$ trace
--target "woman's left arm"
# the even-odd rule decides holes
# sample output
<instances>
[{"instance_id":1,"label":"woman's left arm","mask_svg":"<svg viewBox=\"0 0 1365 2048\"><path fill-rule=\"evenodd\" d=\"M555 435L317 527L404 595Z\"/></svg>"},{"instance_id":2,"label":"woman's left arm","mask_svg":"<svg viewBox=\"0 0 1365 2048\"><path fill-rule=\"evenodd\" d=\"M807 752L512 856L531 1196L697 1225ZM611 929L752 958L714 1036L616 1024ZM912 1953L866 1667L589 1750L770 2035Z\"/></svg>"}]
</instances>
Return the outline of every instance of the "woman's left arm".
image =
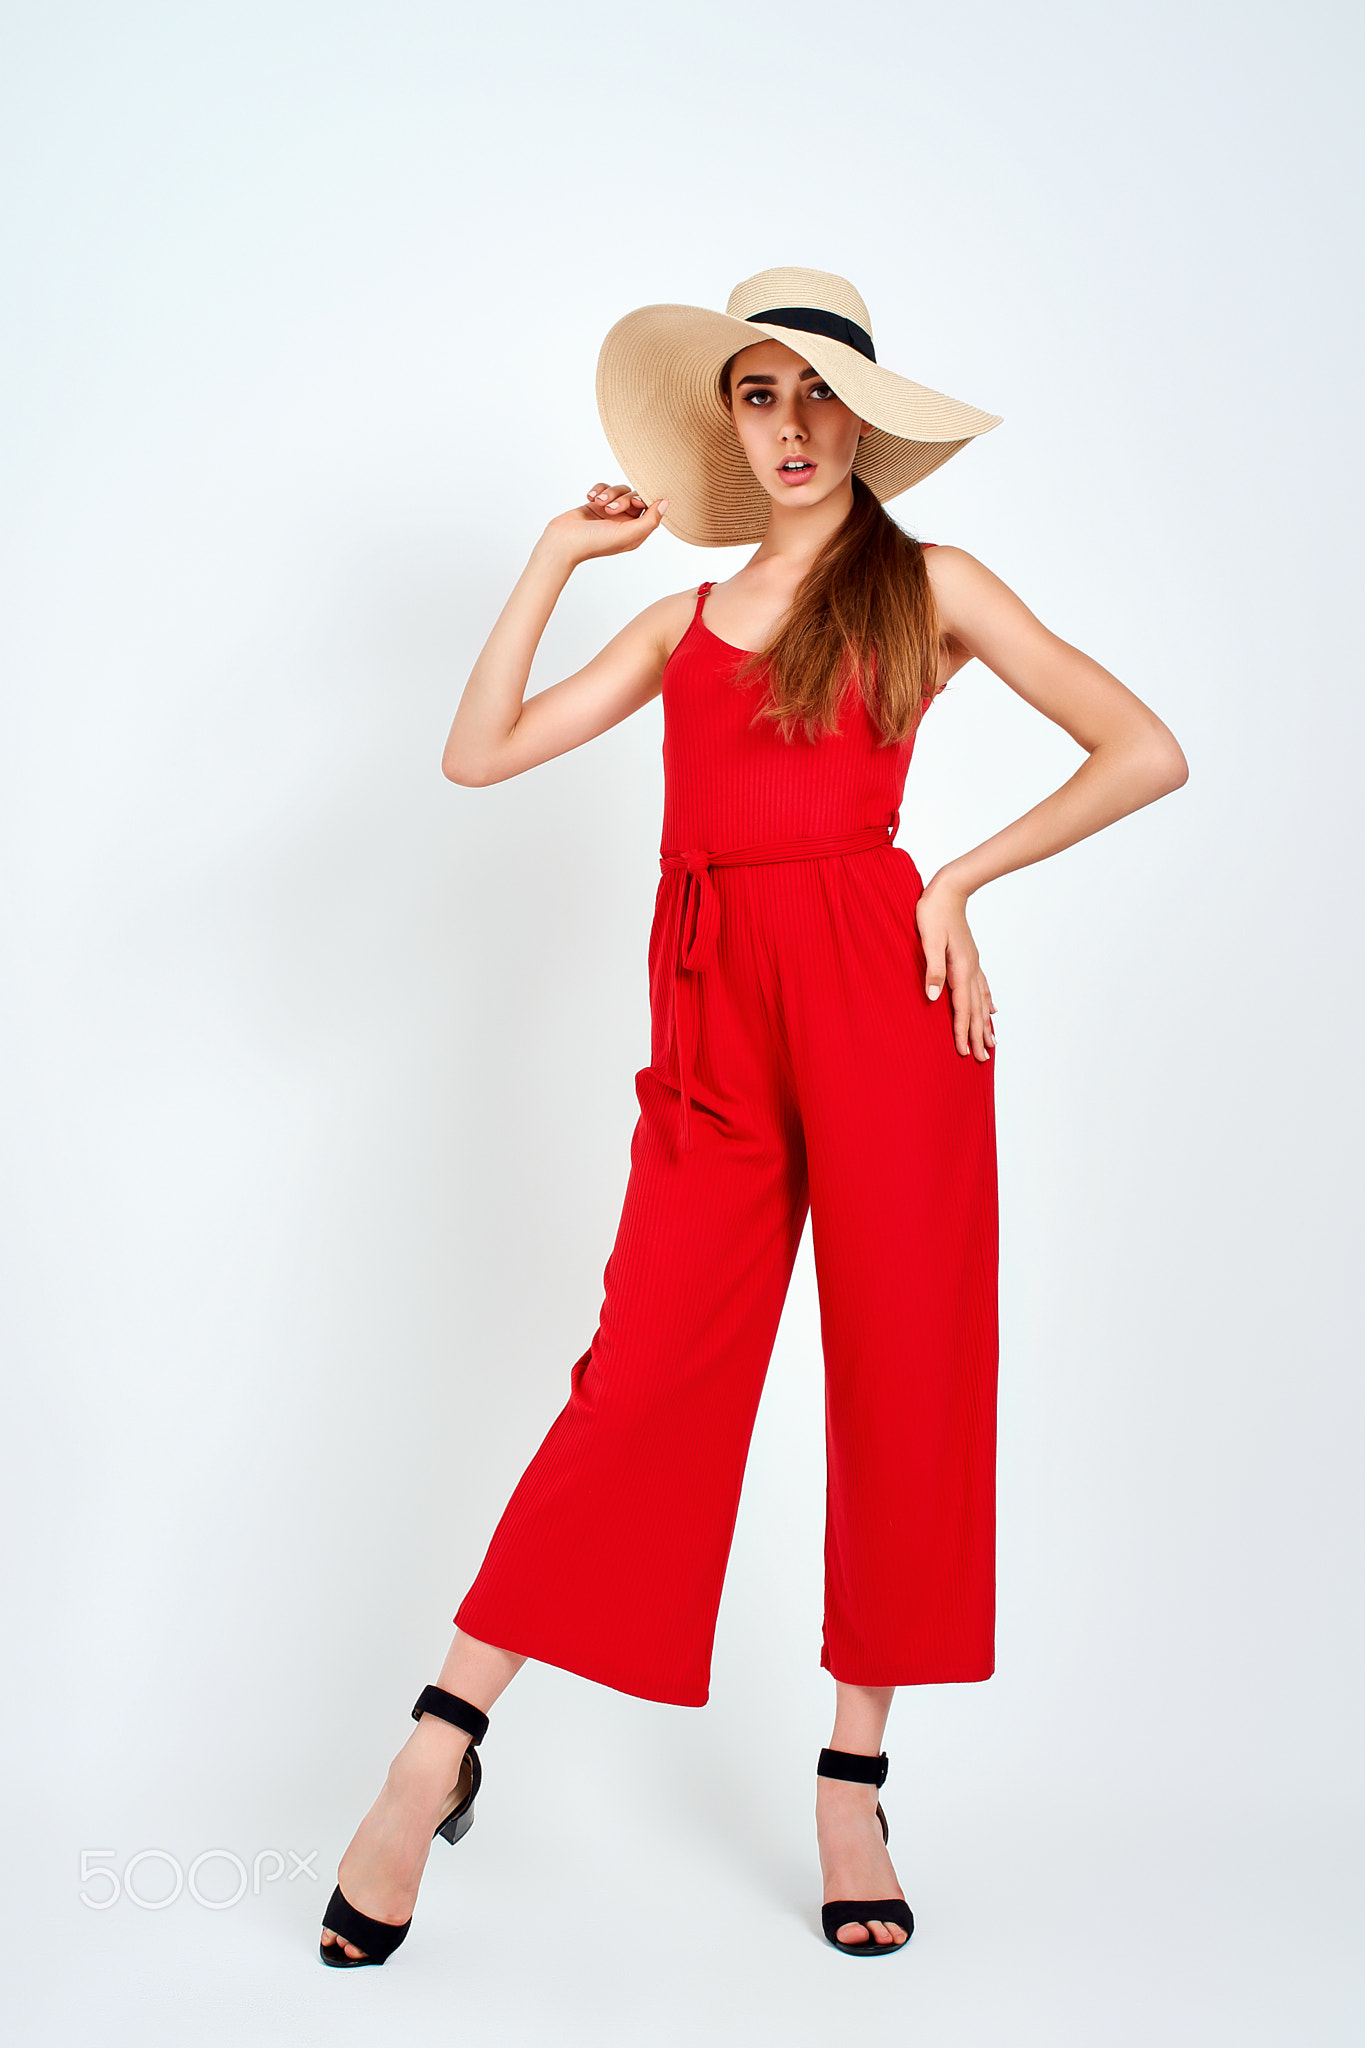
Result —
<instances>
[{"instance_id":1,"label":"woman's left arm","mask_svg":"<svg viewBox=\"0 0 1365 2048\"><path fill-rule=\"evenodd\" d=\"M934 1000L946 981L952 992L955 1039L959 1053L986 1060L995 1036L989 1020L994 1007L966 918L966 901L983 883L1048 857L1181 786L1189 776L1187 762L1175 737L1159 717L1100 664L1050 631L1001 580L965 550L943 545L926 555L943 633L958 661L976 656L1021 697L1068 733L1088 755L1068 781L1015 822L937 871L918 899L917 921L928 964L925 992Z\"/></svg>"}]
</instances>

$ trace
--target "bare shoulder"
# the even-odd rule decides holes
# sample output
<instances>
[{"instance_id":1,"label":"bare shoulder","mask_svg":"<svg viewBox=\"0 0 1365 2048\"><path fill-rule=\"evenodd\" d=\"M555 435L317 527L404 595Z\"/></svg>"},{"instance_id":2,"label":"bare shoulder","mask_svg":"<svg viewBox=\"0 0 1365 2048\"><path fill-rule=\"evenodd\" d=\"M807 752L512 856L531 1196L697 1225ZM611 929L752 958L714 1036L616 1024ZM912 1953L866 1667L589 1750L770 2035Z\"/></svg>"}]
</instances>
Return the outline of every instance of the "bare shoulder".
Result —
<instances>
[{"instance_id":1,"label":"bare shoulder","mask_svg":"<svg viewBox=\"0 0 1365 2048\"><path fill-rule=\"evenodd\" d=\"M640 614L633 625L649 635L657 646L663 660L667 660L688 630L697 602L697 585L686 590L670 594L657 600Z\"/></svg>"},{"instance_id":2,"label":"bare shoulder","mask_svg":"<svg viewBox=\"0 0 1365 2048\"><path fill-rule=\"evenodd\" d=\"M924 559L945 637L970 646L978 629L1000 622L1012 613L1020 621L1034 618L1018 595L981 561L964 548L949 544L939 544L925 550Z\"/></svg>"},{"instance_id":3,"label":"bare shoulder","mask_svg":"<svg viewBox=\"0 0 1365 2048\"><path fill-rule=\"evenodd\" d=\"M936 598L951 597L955 592L966 591L991 574L980 561L966 550L953 544L941 543L924 546L923 558Z\"/></svg>"},{"instance_id":4,"label":"bare shoulder","mask_svg":"<svg viewBox=\"0 0 1365 2048\"><path fill-rule=\"evenodd\" d=\"M974 650L963 636L963 626L973 609L974 572L984 567L965 550L946 543L924 544L923 558L933 594L941 635L941 646L936 695L973 657Z\"/></svg>"},{"instance_id":5,"label":"bare shoulder","mask_svg":"<svg viewBox=\"0 0 1365 2048\"><path fill-rule=\"evenodd\" d=\"M696 601L695 589L659 598L628 620L579 672L574 682L587 681L593 688L605 683L615 704L624 704L627 711L636 710L659 694L667 660L688 629Z\"/></svg>"}]
</instances>

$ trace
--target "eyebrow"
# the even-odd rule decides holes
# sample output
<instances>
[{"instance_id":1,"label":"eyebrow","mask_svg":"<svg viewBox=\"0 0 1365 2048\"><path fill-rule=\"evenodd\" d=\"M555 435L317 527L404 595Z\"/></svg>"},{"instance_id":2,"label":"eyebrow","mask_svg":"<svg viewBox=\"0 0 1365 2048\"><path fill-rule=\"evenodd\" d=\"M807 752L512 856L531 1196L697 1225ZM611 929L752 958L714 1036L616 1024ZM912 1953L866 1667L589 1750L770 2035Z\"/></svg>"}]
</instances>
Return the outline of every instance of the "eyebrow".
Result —
<instances>
[{"instance_id":1,"label":"eyebrow","mask_svg":"<svg viewBox=\"0 0 1365 2048\"><path fill-rule=\"evenodd\" d=\"M739 386L746 384L775 385L778 381L776 377L771 375L752 374L742 377L739 381ZM802 372L800 381L811 379L819 380L819 373L813 369L808 368Z\"/></svg>"}]
</instances>

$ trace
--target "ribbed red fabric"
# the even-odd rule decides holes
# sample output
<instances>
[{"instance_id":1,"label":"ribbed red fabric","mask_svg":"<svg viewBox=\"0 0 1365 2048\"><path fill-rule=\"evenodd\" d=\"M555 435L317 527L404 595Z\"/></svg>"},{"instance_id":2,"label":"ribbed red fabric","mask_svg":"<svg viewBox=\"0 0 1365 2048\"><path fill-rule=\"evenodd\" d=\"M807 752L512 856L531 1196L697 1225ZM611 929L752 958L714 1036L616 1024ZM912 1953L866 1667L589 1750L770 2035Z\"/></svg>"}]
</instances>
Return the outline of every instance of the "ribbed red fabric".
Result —
<instances>
[{"instance_id":1,"label":"ribbed red fabric","mask_svg":"<svg viewBox=\"0 0 1365 2048\"><path fill-rule=\"evenodd\" d=\"M454 1623L470 1635L645 1698L691 1706L708 1700L713 1636L754 1419L807 1211L811 1217L826 1372L827 1489L822 1663L838 1680L875 1686L986 1679L994 1670L997 1207L993 1064L956 1053L949 995L929 1003L914 909L922 884L911 858L892 842L914 739L886 747L851 684L836 735L785 742L770 722L750 723L763 678L735 685L741 652L713 636L703 619L707 584L663 678L665 799L661 876L650 939L651 1060L635 1077L639 1107L626 1192L594 1339L571 1369L569 1397L511 1496Z\"/></svg>"}]
</instances>

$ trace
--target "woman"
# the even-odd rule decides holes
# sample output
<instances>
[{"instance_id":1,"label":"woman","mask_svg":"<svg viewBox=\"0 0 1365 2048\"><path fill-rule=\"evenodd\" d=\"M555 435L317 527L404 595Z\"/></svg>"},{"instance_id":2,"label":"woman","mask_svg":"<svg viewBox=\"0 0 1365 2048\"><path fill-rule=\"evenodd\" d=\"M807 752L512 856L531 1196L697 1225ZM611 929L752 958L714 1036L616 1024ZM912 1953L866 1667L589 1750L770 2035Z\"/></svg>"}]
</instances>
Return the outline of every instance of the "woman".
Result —
<instances>
[{"instance_id":1,"label":"woman","mask_svg":"<svg viewBox=\"0 0 1365 2048\"><path fill-rule=\"evenodd\" d=\"M452 1650L340 1867L320 1950L336 1966L383 1962L405 1936L433 1832L457 1841L471 1822L489 1710L529 1655L645 1698L699 1706L708 1696L711 1643L755 1409L808 1209L820 1292L828 1451L824 1663L836 1686L833 1734L816 1770L825 1936L847 1955L894 1954L914 1927L886 1849L881 1740L896 1685L985 1680L994 1669L996 1218L992 999L966 917L969 896L991 879L1052 855L1184 783L1187 764L1169 729L1110 673L1054 635L970 553L911 540L880 507L999 421L877 365L866 307L844 279L783 268L737 286L724 315L679 305L640 309L611 330L599 359L598 400L610 444L636 487L599 485L547 526L468 679L445 747L444 773L466 787L496 783L584 743L663 693L665 784L662 871L650 940L651 1060L636 1078L639 1107L627 1190L595 1338L572 1368L569 1398L514 1492L458 1613ZM918 719L947 680L974 656L1080 743L1088 758L1055 794L924 883L893 837ZM761 543L737 575L651 604L578 673L523 702L534 652L569 574L584 559L638 548L668 515L669 530L698 544Z\"/></svg>"}]
</instances>

